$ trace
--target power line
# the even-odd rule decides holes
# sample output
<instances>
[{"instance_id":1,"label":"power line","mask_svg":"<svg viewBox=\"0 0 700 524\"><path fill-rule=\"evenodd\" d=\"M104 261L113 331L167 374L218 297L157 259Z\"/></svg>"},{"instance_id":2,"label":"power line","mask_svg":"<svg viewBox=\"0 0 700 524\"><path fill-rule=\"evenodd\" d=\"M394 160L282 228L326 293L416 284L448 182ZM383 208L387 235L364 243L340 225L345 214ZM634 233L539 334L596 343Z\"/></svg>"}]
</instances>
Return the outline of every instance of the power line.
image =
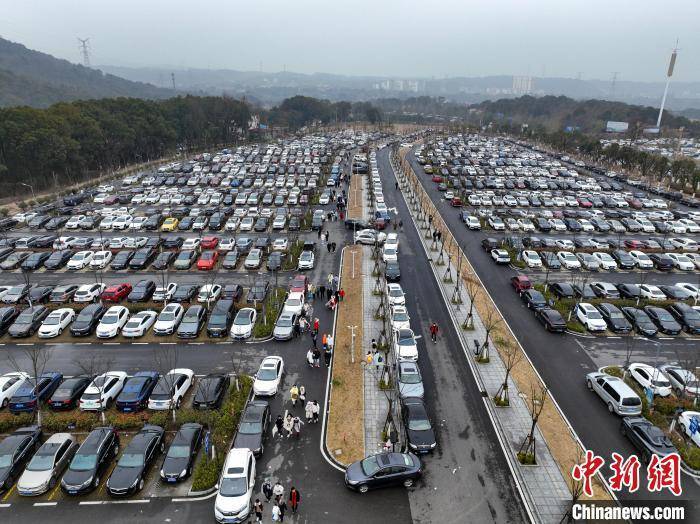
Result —
<instances>
[{"instance_id":1,"label":"power line","mask_svg":"<svg viewBox=\"0 0 700 524\"><path fill-rule=\"evenodd\" d=\"M89 44L89 38L83 39L78 37L77 39L79 42L79 47L81 51L83 59L83 65L86 67L90 67Z\"/></svg>"}]
</instances>

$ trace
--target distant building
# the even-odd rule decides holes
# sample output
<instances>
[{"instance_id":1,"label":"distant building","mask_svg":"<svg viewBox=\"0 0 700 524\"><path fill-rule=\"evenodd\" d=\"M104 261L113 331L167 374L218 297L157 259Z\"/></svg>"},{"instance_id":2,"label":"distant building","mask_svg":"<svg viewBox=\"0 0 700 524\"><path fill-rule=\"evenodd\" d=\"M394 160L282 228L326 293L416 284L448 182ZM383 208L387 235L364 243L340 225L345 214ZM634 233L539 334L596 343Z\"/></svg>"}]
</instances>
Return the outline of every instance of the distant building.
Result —
<instances>
[{"instance_id":1,"label":"distant building","mask_svg":"<svg viewBox=\"0 0 700 524\"><path fill-rule=\"evenodd\" d=\"M512 88L513 94L517 95L521 95L530 94L534 88L534 84L533 80L531 76L513 76Z\"/></svg>"},{"instance_id":2,"label":"distant building","mask_svg":"<svg viewBox=\"0 0 700 524\"><path fill-rule=\"evenodd\" d=\"M606 125L605 131L612 133L623 133L628 131L629 125L627 122L608 121Z\"/></svg>"}]
</instances>

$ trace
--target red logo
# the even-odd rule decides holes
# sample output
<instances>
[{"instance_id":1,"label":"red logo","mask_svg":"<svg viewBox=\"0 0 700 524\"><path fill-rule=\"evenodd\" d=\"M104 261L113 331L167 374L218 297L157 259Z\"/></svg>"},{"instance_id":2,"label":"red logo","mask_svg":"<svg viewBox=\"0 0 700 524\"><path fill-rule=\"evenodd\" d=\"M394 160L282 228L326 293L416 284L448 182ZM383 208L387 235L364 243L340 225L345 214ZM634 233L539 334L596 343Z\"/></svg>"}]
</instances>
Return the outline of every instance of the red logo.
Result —
<instances>
[{"instance_id":1,"label":"red logo","mask_svg":"<svg viewBox=\"0 0 700 524\"><path fill-rule=\"evenodd\" d=\"M660 491L667 488L676 496L681 495L682 491L680 484L680 457L678 453L673 453L660 458L655 453L651 458L647 468L648 486L648 491Z\"/></svg>"},{"instance_id":2,"label":"red logo","mask_svg":"<svg viewBox=\"0 0 700 524\"><path fill-rule=\"evenodd\" d=\"M620 491L623 487L627 487L630 492L634 492L638 490L639 486L639 479L640 461L636 455L632 455L625 461L621 455L612 452L613 463L609 467L613 470L613 474L608 480L610 484L610 488L614 491Z\"/></svg>"},{"instance_id":3,"label":"red logo","mask_svg":"<svg viewBox=\"0 0 700 524\"><path fill-rule=\"evenodd\" d=\"M596 475L599 470L605 463L604 459L595 455L591 450L586 450L586 457L584 463L575 465L572 470L572 476L575 481L583 481L583 492L589 497L593 496L592 483L591 478Z\"/></svg>"}]
</instances>

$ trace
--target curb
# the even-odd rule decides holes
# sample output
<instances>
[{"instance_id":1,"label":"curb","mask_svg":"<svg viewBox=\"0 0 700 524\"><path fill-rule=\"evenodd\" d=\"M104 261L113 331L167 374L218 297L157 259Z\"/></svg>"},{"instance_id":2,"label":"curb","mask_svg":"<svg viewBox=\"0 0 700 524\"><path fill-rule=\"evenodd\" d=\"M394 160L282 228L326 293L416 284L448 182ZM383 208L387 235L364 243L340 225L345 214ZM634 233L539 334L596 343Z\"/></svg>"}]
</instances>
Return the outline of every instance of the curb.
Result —
<instances>
[{"instance_id":1,"label":"curb","mask_svg":"<svg viewBox=\"0 0 700 524\"><path fill-rule=\"evenodd\" d=\"M209 495L217 491L217 489L214 485L214 487L205 490L199 491L193 491L190 489L187 494L187 497L199 497Z\"/></svg>"}]
</instances>

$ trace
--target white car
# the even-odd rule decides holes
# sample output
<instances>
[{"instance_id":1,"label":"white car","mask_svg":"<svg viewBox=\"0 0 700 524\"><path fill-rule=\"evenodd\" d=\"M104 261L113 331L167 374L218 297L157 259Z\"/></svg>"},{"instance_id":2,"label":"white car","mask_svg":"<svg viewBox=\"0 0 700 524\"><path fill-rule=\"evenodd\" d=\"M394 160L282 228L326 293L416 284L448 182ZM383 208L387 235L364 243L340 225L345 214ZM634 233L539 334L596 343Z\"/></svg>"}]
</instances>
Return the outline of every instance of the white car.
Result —
<instances>
[{"instance_id":1,"label":"white car","mask_svg":"<svg viewBox=\"0 0 700 524\"><path fill-rule=\"evenodd\" d=\"M695 270L695 265L693 261L688 257L683 254L675 253L665 253L673 262L674 267L679 270L684 271L691 271Z\"/></svg>"},{"instance_id":2,"label":"white car","mask_svg":"<svg viewBox=\"0 0 700 524\"><path fill-rule=\"evenodd\" d=\"M235 231L237 230L239 226L240 220L239 218L234 216L228 219L225 225L225 230L228 231Z\"/></svg>"},{"instance_id":3,"label":"white car","mask_svg":"<svg viewBox=\"0 0 700 524\"><path fill-rule=\"evenodd\" d=\"M662 372L662 371L649 365L641 363L633 363L628 366L628 371L632 379L636 381L643 389L650 388L653 394L663 397L669 396L672 392L672 386L670 382Z\"/></svg>"},{"instance_id":4,"label":"white car","mask_svg":"<svg viewBox=\"0 0 700 524\"><path fill-rule=\"evenodd\" d=\"M700 397L700 382L695 374L688 370L675 365L665 364L658 368L663 372L670 382L675 392L679 396L685 396L692 399Z\"/></svg>"},{"instance_id":5,"label":"white car","mask_svg":"<svg viewBox=\"0 0 700 524\"><path fill-rule=\"evenodd\" d=\"M256 473L256 462L252 451L247 448L233 448L228 453L217 487L214 510L215 519L218 523L237 522L243 522L250 516L252 509L252 497L254 492Z\"/></svg>"},{"instance_id":6,"label":"white car","mask_svg":"<svg viewBox=\"0 0 700 524\"><path fill-rule=\"evenodd\" d=\"M77 229L80 227L81 223L85 221L86 217L85 215L77 215L72 217L66 222L65 227L67 229Z\"/></svg>"},{"instance_id":7,"label":"white car","mask_svg":"<svg viewBox=\"0 0 700 524\"><path fill-rule=\"evenodd\" d=\"M575 311L577 319L591 332L598 332L607 330L607 325L600 312L591 304L582 302L576 306Z\"/></svg>"},{"instance_id":8,"label":"white car","mask_svg":"<svg viewBox=\"0 0 700 524\"><path fill-rule=\"evenodd\" d=\"M398 283L387 283L387 294L388 300L390 305L405 305L405 295L401 287Z\"/></svg>"},{"instance_id":9,"label":"white car","mask_svg":"<svg viewBox=\"0 0 700 524\"><path fill-rule=\"evenodd\" d=\"M543 266L542 261L539 255L536 251L532 250L524 250L521 254L521 258L526 265L531 268L540 268Z\"/></svg>"},{"instance_id":10,"label":"white car","mask_svg":"<svg viewBox=\"0 0 700 524\"><path fill-rule=\"evenodd\" d=\"M397 247L385 244L383 248L382 255L382 259L385 263L390 262L398 262L398 252Z\"/></svg>"},{"instance_id":11,"label":"white car","mask_svg":"<svg viewBox=\"0 0 700 524\"><path fill-rule=\"evenodd\" d=\"M593 232L595 229L593 225L589 220L585 219L578 219L580 225L581 225L583 233L584 232Z\"/></svg>"},{"instance_id":12,"label":"white car","mask_svg":"<svg viewBox=\"0 0 700 524\"><path fill-rule=\"evenodd\" d=\"M128 321L130 315L129 311L125 306L111 306L101 319L96 329L96 336L99 338L111 338L115 337Z\"/></svg>"},{"instance_id":13,"label":"white car","mask_svg":"<svg viewBox=\"0 0 700 524\"><path fill-rule=\"evenodd\" d=\"M66 267L70 270L78 270L83 269L88 266L91 262L93 257L93 251L80 251L75 253L68 262Z\"/></svg>"},{"instance_id":14,"label":"white car","mask_svg":"<svg viewBox=\"0 0 700 524\"><path fill-rule=\"evenodd\" d=\"M557 257L563 267L567 269L580 269L581 267L580 261L578 259L573 253L566 251L557 251Z\"/></svg>"},{"instance_id":15,"label":"white car","mask_svg":"<svg viewBox=\"0 0 700 524\"><path fill-rule=\"evenodd\" d=\"M107 285L98 283L91 284L85 284L80 286L77 290L73 297L73 301L77 303L86 303L96 301L105 289Z\"/></svg>"},{"instance_id":16,"label":"white car","mask_svg":"<svg viewBox=\"0 0 700 524\"><path fill-rule=\"evenodd\" d=\"M598 260L600 268L606 270L617 270L617 263L614 259L609 253L603 252L595 252L591 254Z\"/></svg>"},{"instance_id":17,"label":"white car","mask_svg":"<svg viewBox=\"0 0 700 524\"><path fill-rule=\"evenodd\" d=\"M298 316L302 312L305 301L303 292L290 292L288 295L283 307L283 311L286 311L294 314Z\"/></svg>"},{"instance_id":18,"label":"white car","mask_svg":"<svg viewBox=\"0 0 700 524\"><path fill-rule=\"evenodd\" d=\"M641 269L653 269L654 264L647 254L641 251L637 250L630 250L629 253L630 257L634 260L636 265Z\"/></svg>"},{"instance_id":19,"label":"white car","mask_svg":"<svg viewBox=\"0 0 700 524\"><path fill-rule=\"evenodd\" d=\"M158 381L149 398L148 404L148 408L154 410L168 410L174 408L179 408L184 397L189 389L193 385L194 377L194 373L191 369L179 368L170 370L167 374L161 376Z\"/></svg>"},{"instance_id":20,"label":"white car","mask_svg":"<svg viewBox=\"0 0 700 524\"><path fill-rule=\"evenodd\" d=\"M693 261L695 265L696 269L700 269L700 254L696 253L692 253L684 252L683 254Z\"/></svg>"},{"instance_id":21,"label":"white car","mask_svg":"<svg viewBox=\"0 0 700 524\"><path fill-rule=\"evenodd\" d=\"M669 242L678 249L691 252L698 252L698 244L695 240L687 238L681 238L675 237L669 239Z\"/></svg>"},{"instance_id":22,"label":"white car","mask_svg":"<svg viewBox=\"0 0 700 524\"><path fill-rule=\"evenodd\" d=\"M679 219L677 222L681 224L686 227L686 231L689 233L700 233L700 225L694 221L689 219Z\"/></svg>"},{"instance_id":23,"label":"white car","mask_svg":"<svg viewBox=\"0 0 700 524\"><path fill-rule=\"evenodd\" d=\"M276 395L279 389L282 378L284 374L284 361L282 357L278 356L269 356L264 358L260 365L258 372L255 375L255 379L253 385L253 391L255 395L262 396L272 396Z\"/></svg>"},{"instance_id":24,"label":"white car","mask_svg":"<svg viewBox=\"0 0 700 524\"><path fill-rule=\"evenodd\" d=\"M286 220L286 216L282 215L277 215L273 221L272 228L274 230L281 230L285 228L287 219Z\"/></svg>"},{"instance_id":25,"label":"white car","mask_svg":"<svg viewBox=\"0 0 700 524\"><path fill-rule=\"evenodd\" d=\"M138 249L144 247L148 241L148 237L127 237L126 238L123 244L123 247L129 249Z\"/></svg>"},{"instance_id":26,"label":"white car","mask_svg":"<svg viewBox=\"0 0 700 524\"><path fill-rule=\"evenodd\" d=\"M222 238L219 243L217 247L218 251L229 251L234 249L236 245L236 241L235 238L232 238L228 237L226 238Z\"/></svg>"},{"instance_id":27,"label":"white car","mask_svg":"<svg viewBox=\"0 0 700 524\"><path fill-rule=\"evenodd\" d=\"M663 292L660 288L655 285L643 284L639 286L641 298L645 298L651 300L658 300L662 301L667 299L666 295Z\"/></svg>"},{"instance_id":28,"label":"white car","mask_svg":"<svg viewBox=\"0 0 700 524\"><path fill-rule=\"evenodd\" d=\"M113 257L112 252L107 250L104 250L95 252L90 263L90 268L97 269L102 269L106 268L111 261Z\"/></svg>"},{"instance_id":29,"label":"white car","mask_svg":"<svg viewBox=\"0 0 700 524\"><path fill-rule=\"evenodd\" d=\"M84 392L79 401L79 409L85 411L99 411L109 408L113 403L121 391L127 379L127 373L122 371L111 371L96 377Z\"/></svg>"},{"instance_id":30,"label":"white car","mask_svg":"<svg viewBox=\"0 0 700 524\"><path fill-rule=\"evenodd\" d=\"M517 222L519 226L522 231L535 231L535 227L531 220L524 218L522 218L517 220Z\"/></svg>"},{"instance_id":31,"label":"white car","mask_svg":"<svg viewBox=\"0 0 700 524\"><path fill-rule=\"evenodd\" d=\"M184 307L178 303L171 303L164 307L158 316L153 328L154 335L170 335L174 333L183 317L184 313Z\"/></svg>"},{"instance_id":32,"label":"white car","mask_svg":"<svg viewBox=\"0 0 700 524\"><path fill-rule=\"evenodd\" d=\"M248 232L252 231L254 224L254 218L250 216L247 216L242 218L239 225L239 231L244 232Z\"/></svg>"},{"instance_id":33,"label":"white car","mask_svg":"<svg viewBox=\"0 0 700 524\"><path fill-rule=\"evenodd\" d=\"M117 217L113 216L106 216L100 221L99 226L99 230L111 230L113 224Z\"/></svg>"},{"instance_id":34,"label":"white car","mask_svg":"<svg viewBox=\"0 0 700 524\"><path fill-rule=\"evenodd\" d=\"M683 289L689 293L693 299L700 299L700 286L697 284L682 282L680 283L676 283L675 286Z\"/></svg>"},{"instance_id":35,"label":"white car","mask_svg":"<svg viewBox=\"0 0 700 524\"><path fill-rule=\"evenodd\" d=\"M393 330L406 329L410 329L410 317L407 310L405 306L396 305L391 308L391 321Z\"/></svg>"},{"instance_id":36,"label":"white car","mask_svg":"<svg viewBox=\"0 0 700 524\"><path fill-rule=\"evenodd\" d=\"M560 219L550 219L550 224L552 228L552 230L557 231L566 231L567 227L565 223Z\"/></svg>"},{"instance_id":37,"label":"white car","mask_svg":"<svg viewBox=\"0 0 700 524\"><path fill-rule=\"evenodd\" d=\"M273 251L282 251L284 252L288 250L288 240L285 238L278 238L273 241L272 248Z\"/></svg>"},{"instance_id":38,"label":"white car","mask_svg":"<svg viewBox=\"0 0 700 524\"><path fill-rule=\"evenodd\" d=\"M397 359L400 361L417 361L418 357L417 342L416 337L411 329L404 329L394 330L395 342L395 346L397 349Z\"/></svg>"},{"instance_id":39,"label":"white car","mask_svg":"<svg viewBox=\"0 0 700 524\"><path fill-rule=\"evenodd\" d=\"M153 294L152 299L154 301L166 302L170 300L176 291L178 286L177 283L172 282L162 286L157 286Z\"/></svg>"},{"instance_id":40,"label":"white car","mask_svg":"<svg viewBox=\"0 0 700 524\"><path fill-rule=\"evenodd\" d=\"M46 441L34 454L17 483L17 493L22 496L38 496L54 488L63 472L70 462L78 448L78 442L72 434L66 433L53 433Z\"/></svg>"},{"instance_id":41,"label":"white car","mask_svg":"<svg viewBox=\"0 0 700 524\"><path fill-rule=\"evenodd\" d=\"M384 243L386 239L386 234L382 232L378 232L375 230L369 229L365 229L356 232L354 238L354 243L357 243L367 245L374 245L376 241L380 244Z\"/></svg>"},{"instance_id":42,"label":"white car","mask_svg":"<svg viewBox=\"0 0 700 524\"><path fill-rule=\"evenodd\" d=\"M200 303L210 303L214 302L218 299L221 294L223 287L218 284L204 284L200 289L196 300Z\"/></svg>"},{"instance_id":43,"label":"white car","mask_svg":"<svg viewBox=\"0 0 700 524\"><path fill-rule=\"evenodd\" d=\"M257 311L253 308L241 308L237 313L230 329L230 334L233 339L245 339L251 336L257 317Z\"/></svg>"},{"instance_id":44,"label":"white car","mask_svg":"<svg viewBox=\"0 0 700 524\"><path fill-rule=\"evenodd\" d=\"M199 238L187 238L183 243L181 247L181 251L188 250L197 250L200 246L201 242Z\"/></svg>"},{"instance_id":45,"label":"white car","mask_svg":"<svg viewBox=\"0 0 700 524\"><path fill-rule=\"evenodd\" d=\"M398 253L399 247L399 238L397 233L391 232L393 233L388 233L385 242L385 247L388 246L394 247L397 251Z\"/></svg>"},{"instance_id":46,"label":"white car","mask_svg":"<svg viewBox=\"0 0 700 524\"><path fill-rule=\"evenodd\" d=\"M140 216L138 217L134 217L129 227L130 230L139 231L142 229L144 224L148 221L148 217L144 216Z\"/></svg>"},{"instance_id":47,"label":"white car","mask_svg":"<svg viewBox=\"0 0 700 524\"><path fill-rule=\"evenodd\" d=\"M573 250L575 249L575 245L571 240L565 239L558 239L554 241L556 246L557 247L563 250Z\"/></svg>"},{"instance_id":48,"label":"white car","mask_svg":"<svg viewBox=\"0 0 700 524\"><path fill-rule=\"evenodd\" d=\"M125 325L121 332L122 336L129 338L137 338L143 336L151 327L155 322L158 314L155 311L149 310L139 312L131 317Z\"/></svg>"},{"instance_id":49,"label":"white car","mask_svg":"<svg viewBox=\"0 0 700 524\"><path fill-rule=\"evenodd\" d=\"M700 431L697 430L691 431L691 427L700 424L700 412L688 410L681 413L678 417L678 423L681 433L685 434L696 446L700 447Z\"/></svg>"},{"instance_id":50,"label":"white car","mask_svg":"<svg viewBox=\"0 0 700 524\"><path fill-rule=\"evenodd\" d=\"M107 245L109 249L119 249L124 248L127 241L128 241L129 237L114 237L110 239L109 240Z\"/></svg>"},{"instance_id":51,"label":"white car","mask_svg":"<svg viewBox=\"0 0 700 524\"><path fill-rule=\"evenodd\" d=\"M114 221L112 225L112 229L117 230L125 230L129 228L134 218L130 215L123 215L118 217Z\"/></svg>"},{"instance_id":52,"label":"white car","mask_svg":"<svg viewBox=\"0 0 700 524\"><path fill-rule=\"evenodd\" d=\"M304 251L299 255L298 266L298 270L308 270L313 269L315 261L315 254L311 251Z\"/></svg>"},{"instance_id":53,"label":"white car","mask_svg":"<svg viewBox=\"0 0 700 524\"><path fill-rule=\"evenodd\" d=\"M471 230L481 230L481 224L478 218L470 215L465 218L465 223L467 228Z\"/></svg>"},{"instance_id":54,"label":"white car","mask_svg":"<svg viewBox=\"0 0 700 524\"><path fill-rule=\"evenodd\" d=\"M59 336L70 324L74 319L76 315L75 311L70 308L60 308L51 312L44 320L37 333L39 338L53 338Z\"/></svg>"},{"instance_id":55,"label":"white car","mask_svg":"<svg viewBox=\"0 0 700 524\"><path fill-rule=\"evenodd\" d=\"M16 391L23 385L25 381L29 381L30 375L23 372L11 372L0 376L0 409L5 408Z\"/></svg>"},{"instance_id":56,"label":"white car","mask_svg":"<svg viewBox=\"0 0 700 524\"><path fill-rule=\"evenodd\" d=\"M511 260L510 255L505 249L492 249L490 253L493 260L498 264L510 264Z\"/></svg>"},{"instance_id":57,"label":"white car","mask_svg":"<svg viewBox=\"0 0 700 524\"><path fill-rule=\"evenodd\" d=\"M498 231L505 231L506 226L505 225L505 224L501 218L493 215L490 215L487 221L489 225L493 230Z\"/></svg>"}]
</instances>

